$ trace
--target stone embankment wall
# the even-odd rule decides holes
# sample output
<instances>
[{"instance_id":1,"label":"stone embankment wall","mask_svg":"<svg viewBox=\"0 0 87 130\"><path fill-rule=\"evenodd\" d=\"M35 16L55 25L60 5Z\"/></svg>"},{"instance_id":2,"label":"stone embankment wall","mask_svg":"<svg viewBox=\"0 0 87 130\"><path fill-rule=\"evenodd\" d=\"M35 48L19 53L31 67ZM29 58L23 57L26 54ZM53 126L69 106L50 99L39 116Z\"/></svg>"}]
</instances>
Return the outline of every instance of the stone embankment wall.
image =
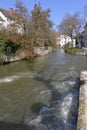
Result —
<instances>
[{"instance_id":1,"label":"stone embankment wall","mask_svg":"<svg viewBox=\"0 0 87 130\"><path fill-rule=\"evenodd\" d=\"M11 62L18 61L25 58L25 57L24 53L20 53L19 55L17 54L13 55L15 54L11 54L7 56L5 54L3 57L3 62L7 63L5 62Z\"/></svg>"},{"instance_id":2,"label":"stone embankment wall","mask_svg":"<svg viewBox=\"0 0 87 130\"><path fill-rule=\"evenodd\" d=\"M7 56L5 55L4 54L2 58L4 63L17 61L27 58L29 58L30 54L29 55L29 51L25 50L21 50L19 51L15 54L11 54ZM52 47L46 47L48 48L40 47L36 47L34 50L34 55L41 56L42 56L46 55L52 51Z\"/></svg>"},{"instance_id":3,"label":"stone embankment wall","mask_svg":"<svg viewBox=\"0 0 87 130\"><path fill-rule=\"evenodd\" d=\"M83 71L82 73L81 71L80 80L81 84L80 87L79 100L78 116L77 126L77 130L87 130L87 71Z\"/></svg>"},{"instance_id":4,"label":"stone embankment wall","mask_svg":"<svg viewBox=\"0 0 87 130\"><path fill-rule=\"evenodd\" d=\"M39 56L43 56L46 55L52 51L52 47L47 47L49 46L45 47L37 47L34 49L34 53Z\"/></svg>"}]
</instances>

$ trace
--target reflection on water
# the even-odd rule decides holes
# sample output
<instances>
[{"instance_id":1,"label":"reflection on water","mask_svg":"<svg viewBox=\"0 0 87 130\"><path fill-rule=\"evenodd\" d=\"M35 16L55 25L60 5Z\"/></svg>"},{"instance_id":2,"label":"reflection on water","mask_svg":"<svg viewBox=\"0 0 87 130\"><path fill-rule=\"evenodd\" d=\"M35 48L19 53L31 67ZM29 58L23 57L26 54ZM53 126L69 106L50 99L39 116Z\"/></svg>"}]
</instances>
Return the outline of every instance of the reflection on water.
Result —
<instances>
[{"instance_id":1,"label":"reflection on water","mask_svg":"<svg viewBox=\"0 0 87 130\"><path fill-rule=\"evenodd\" d=\"M0 119L1 123L0 124L0 128L3 128L4 126L8 126L8 129L12 128L12 130L20 129L20 130L24 129L35 130L76 130L77 111L78 101L79 81L79 77L80 71L84 69L84 70L87 69L87 65L86 67L87 62L86 57L80 56L76 56L65 54L63 54L65 53L60 51L56 51L44 57L40 57L34 60L33 62L25 61L18 62L3 66L0 66ZM12 124L22 124L20 125L14 125Z\"/></svg>"}]
</instances>

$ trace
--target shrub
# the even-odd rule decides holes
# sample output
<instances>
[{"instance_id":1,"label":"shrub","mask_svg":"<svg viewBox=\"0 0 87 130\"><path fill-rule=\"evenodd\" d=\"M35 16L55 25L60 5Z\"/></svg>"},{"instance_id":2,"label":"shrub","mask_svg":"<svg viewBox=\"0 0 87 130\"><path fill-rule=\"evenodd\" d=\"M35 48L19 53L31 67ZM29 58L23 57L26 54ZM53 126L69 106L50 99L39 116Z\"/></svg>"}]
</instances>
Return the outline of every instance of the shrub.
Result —
<instances>
[{"instance_id":1,"label":"shrub","mask_svg":"<svg viewBox=\"0 0 87 130\"><path fill-rule=\"evenodd\" d=\"M20 46L20 45L13 42L9 40L7 40L5 41L0 43L0 52L7 55L7 54L14 53L15 53Z\"/></svg>"},{"instance_id":2,"label":"shrub","mask_svg":"<svg viewBox=\"0 0 87 130\"><path fill-rule=\"evenodd\" d=\"M63 48L66 53L69 48L69 43L68 43L64 45Z\"/></svg>"}]
</instances>

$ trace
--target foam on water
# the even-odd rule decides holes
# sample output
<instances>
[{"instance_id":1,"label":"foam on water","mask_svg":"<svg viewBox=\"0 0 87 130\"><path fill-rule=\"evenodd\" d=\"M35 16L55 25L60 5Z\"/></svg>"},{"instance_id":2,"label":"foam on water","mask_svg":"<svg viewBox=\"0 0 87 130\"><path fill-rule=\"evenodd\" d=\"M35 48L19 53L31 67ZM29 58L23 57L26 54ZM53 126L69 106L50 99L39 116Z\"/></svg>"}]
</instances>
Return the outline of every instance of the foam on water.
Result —
<instances>
[{"instance_id":1,"label":"foam on water","mask_svg":"<svg viewBox=\"0 0 87 130\"><path fill-rule=\"evenodd\" d=\"M7 78L0 79L0 83L3 83L12 82L14 79L10 77L5 77Z\"/></svg>"},{"instance_id":2,"label":"foam on water","mask_svg":"<svg viewBox=\"0 0 87 130\"><path fill-rule=\"evenodd\" d=\"M67 97L65 97L61 106L61 114L65 123L66 123L67 118L70 110L70 108L72 104L73 95L72 94L68 94Z\"/></svg>"},{"instance_id":3,"label":"foam on water","mask_svg":"<svg viewBox=\"0 0 87 130\"><path fill-rule=\"evenodd\" d=\"M51 95L50 90L44 90L40 92L40 95L50 95L50 93Z\"/></svg>"},{"instance_id":4,"label":"foam on water","mask_svg":"<svg viewBox=\"0 0 87 130\"><path fill-rule=\"evenodd\" d=\"M0 79L0 83L4 83L13 82L13 81L24 77L27 78L33 78L37 76L37 73L33 72L20 72L22 73L17 73L11 76L8 76Z\"/></svg>"},{"instance_id":5,"label":"foam on water","mask_svg":"<svg viewBox=\"0 0 87 130\"><path fill-rule=\"evenodd\" d=\"M76 84L76 81L74 80L68 80L70 81L58 82L54 81L50 83L58 90L58 92L62 93L66 91L67 91Z\"/></svg>"},{"instance_id":6,"label":"foam on water","mask_svg":"<svg viewBox=\"0 0 87 130\"><path fill-rule=\"evenodd\" d=\"M25 124L32 126L37 126L41 123L42 117L40 115L38 116L33 120L29 122L29 120L27 119L25 120Z\"/></svg>"},{"instance_id":7,"label":"foam on water","mask_svg":"<svg viewBox=\"0 0 87 130\"><path fill-rule=\"evenodd\" d=\"M15 76L10 76L3 78L0 79L0 83L6 83L11 82L15 80L20 78L20 76L13 75Z\"/></svg>"}]
</instances>

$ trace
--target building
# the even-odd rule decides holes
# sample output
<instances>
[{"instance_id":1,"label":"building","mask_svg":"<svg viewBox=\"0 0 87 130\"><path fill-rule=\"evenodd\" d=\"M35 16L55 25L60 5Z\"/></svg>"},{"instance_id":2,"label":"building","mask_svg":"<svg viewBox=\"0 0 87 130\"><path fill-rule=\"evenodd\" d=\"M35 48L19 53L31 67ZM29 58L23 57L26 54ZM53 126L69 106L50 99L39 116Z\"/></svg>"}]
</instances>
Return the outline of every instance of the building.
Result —
<instances>
[{"instance_id":1,"label":"building","mask_svg":"<svg viewBox=\"0 0 87 130\"><path fill-rule=\"evenodd\" d=\"M66 44L68 43L72 43L72 41L71 37L67 35L62 33L58 33L57 38L57 44L56 42L57 46L62 47ZM73 47L75 47L75 39L73 39Z\"/></svg>"},{"instance_id":2,"label":"building","mask_svg":"<svg viewBox=\"0 0 87 130\"><path fill-rule=\"evenodd\" d=\"M12 8L11 8L8 10L7 10L0 8L0 25L5 26L3 27L7 28L9 24L13 22L14 18L14 12Z\"/></svg>"},{"instance_id":3,"label":"building","mask_svg":"<svg viewBox=\"0 0 87 130\"><path fill-rule=\"evenodd\" d=\"M86 25L84 27L84 31L81 33L80 38L81 47L87 48L87 22Z\"/></svg>"},{"instance_id":4,"label":"building","mask_svg":"<svg viewBox=\"0 0 87 130\"><path fill-rule=\"evenodd\" d=\"M21 33L22 32L21 26L18 25L18 26L16 26L18 23L17 22L18 19L22 19L22 17L18 14L14 12L13 8L11 8L8 10L0 8L0 27L5 27L7 29L10 25L15 25L15 26L13 26L15 28L15 30L17 30L17 32ZM10 27L9 29L11 29ZM14 23L16 23L14 24ZM12 27L12 26L11 27Z\"/></svg>"},{"instance_id":5,"label":"building","mask_svg":"<svg viewBox=\"0 0 87 130\"><path fill-rule=\"evenodd\" d=\"M83 48L84 52L84 56L85 54L87 57L87 22L85 26L84 25L84 30L81 34L80 36L80 40L81 48Z\"/></svg>"}]
</instances>

